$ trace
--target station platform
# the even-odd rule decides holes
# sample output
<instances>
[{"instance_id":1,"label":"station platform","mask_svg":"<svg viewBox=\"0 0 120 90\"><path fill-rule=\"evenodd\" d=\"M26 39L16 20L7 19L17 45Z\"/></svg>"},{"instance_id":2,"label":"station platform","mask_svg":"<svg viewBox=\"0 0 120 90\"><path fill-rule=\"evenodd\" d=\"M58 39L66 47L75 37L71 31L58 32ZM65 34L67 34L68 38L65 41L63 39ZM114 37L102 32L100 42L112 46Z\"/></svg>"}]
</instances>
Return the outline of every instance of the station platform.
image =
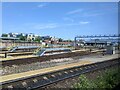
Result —
<instances>
[{"instance_id":1,"label":"station platform","mask_svg":"<svg viewBox=\"0 0 120 90\"><path fill-rule=\"evenodd\" d=\"M115 59L120 58L119 55L120 54L116 54L112 55L108 55L102 56L103 55L99 56L92 56L81 58L79 62L70 63L70 64L56 66L47 68L40 69L36 70L30 71L19 73L7 75L4 75L0 77L0 83L7 81L14 80L27 77L33 76L39 74L39 75L47 73L56 71L65 69L74 67L84 65L91 64L96 62L100 62L108 60L112 60Z\"/></svg>"},{"instance_id":2,"label":"station platform","mask_svg":"<svg viewBox=\"0 0 120 90\"><path fill-rule=\"evenodd\" d=\"M73 67L78 66L89 64L93 63L89 61L81 61L79 62L70 64L57 66L48 68L45 68L43 69L30 71L21 73L13 74L2 76L0 78L0 83L7 81L18 79L32 76L39 74L39 75L42 74L48 73L51 72L65 69Z\"/></svg>"},{"instance_id":3,"label":"station platform","mask_svg":"<svg viewBox=\"0 0 120 90\"><path fill-rule=\"evenodd\" d=\"M0 58L0 61L15 60L16 59L28 58L37 57L39 56L33 55L21 55L19 56L9 56L6 58ZM79 50L73 50L70 52L76 52L89 51L89 49L83 49ZM24 53L20 52L22 53L9 53L12 54L17 55L23 53L21 54L32 53L30 52L22 52ZM101 52L103 50L94 50L90 52L96 53L94 52ZM2 53L1 56L4 56Z\"/></svg>"},{"instance_id":4,"label":"station platform","mask_svg":"<svg viewBox=\"0 0 120 90\"><path fill-rule=\"evenodd\" d=\"M36 56L30 55L27 55L23 56L17 56L15 57L9 56L6 58L1 58L0 61L4 61L11 60L20 59L27 58L38 57Z\"/></svg>"},{"instance_id":5,"label":"station platform","mask_svg":"<svg viewBox=\"0 0 120 90\"><path fill-rule=\"evenodd\" d=\"M33 55L22 55L20 56L14 56L16 57L9 56L6 58L0 58L0 61L4 61L17 59L28 58L37 57L39 56ZM74 50L71 52L75 52L86 51L85 49L81 50ZM13 53L11 54L16 54L16 55L21 53ZM23 54L29 53L27 52L23 52ZM2 56L4 55L2 54L1 54ZM30 51L30 53L31 53L31 52Z\"/></svg>"}]
</instances>

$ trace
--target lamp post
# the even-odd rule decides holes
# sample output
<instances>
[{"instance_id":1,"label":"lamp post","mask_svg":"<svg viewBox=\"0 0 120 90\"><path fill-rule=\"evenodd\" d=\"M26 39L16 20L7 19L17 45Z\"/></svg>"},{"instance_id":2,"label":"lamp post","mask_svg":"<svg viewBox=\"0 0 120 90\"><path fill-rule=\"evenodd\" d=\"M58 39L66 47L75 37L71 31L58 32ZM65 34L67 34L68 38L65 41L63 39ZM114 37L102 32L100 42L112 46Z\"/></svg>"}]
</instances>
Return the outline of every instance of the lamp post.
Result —
<instances>
[{"instance_id":1,"label":"lamp post","mask_svg":"<svg viewBox=\"0 0 120 90\"><path fill-rule=\"evenodd\" d=\"M76 50L76 38L78 37L75 37L74 40L74 47Z\"/></svg>"}]
</instances>

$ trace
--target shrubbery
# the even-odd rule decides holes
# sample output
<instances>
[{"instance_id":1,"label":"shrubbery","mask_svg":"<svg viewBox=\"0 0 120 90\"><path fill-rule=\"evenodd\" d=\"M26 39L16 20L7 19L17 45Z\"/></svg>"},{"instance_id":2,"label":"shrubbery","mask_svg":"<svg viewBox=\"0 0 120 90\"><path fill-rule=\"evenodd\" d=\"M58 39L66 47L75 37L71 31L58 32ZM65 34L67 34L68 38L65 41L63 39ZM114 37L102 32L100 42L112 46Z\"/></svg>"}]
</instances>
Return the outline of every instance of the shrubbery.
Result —
<instances>
[{"instance_id":1,"label":"shrubbery","mask_svg":"<svg viewBox=\"0 0 120 90\"><path fill-rule=\"evenodd\" d=\"M100 88L109 89L107 88L111 89L115 88L118 84L120 84L119 80L120 82L120 71L117 67L117 69L114 69L106 70L104 74L100 76L98 76L95 80L91 80L87 79L88 78L83 75L80 75L79 79L79 83L75 83L77 84L73 85L73 88L78 89L82 90L80 89L87 89L85 90L90 89Z\"/></svg>"}]
</instances>

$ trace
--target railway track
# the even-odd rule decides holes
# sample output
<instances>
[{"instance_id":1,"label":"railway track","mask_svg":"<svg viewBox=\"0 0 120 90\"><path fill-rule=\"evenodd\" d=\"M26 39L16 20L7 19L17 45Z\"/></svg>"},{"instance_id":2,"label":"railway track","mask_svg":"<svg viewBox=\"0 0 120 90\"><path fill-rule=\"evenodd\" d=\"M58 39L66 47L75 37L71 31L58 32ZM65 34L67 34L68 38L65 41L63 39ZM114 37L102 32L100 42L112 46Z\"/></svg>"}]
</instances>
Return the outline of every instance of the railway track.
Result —
<instances>
[{"instance_id":1,"label":"railway track","mask_svg":"<svg viewBox=\"0 0 120 90\"><path fill-rule=\"evenodd\" d=\"M51 72L39 75L40 74L32 76L23 78L15 79L16 80L6 81L1 83L2 87L2 90L7 89L5 88L9 89L11 88L12 89L21 88L31 90L44 87L48 85L53 84L60 81L73 77L77 76L81 74L88 73L93 71L98 70L112 66L119 65L120 65L120 61L119 60L120 58L116 58L118 59L109 60L101 62L94 63L85 65L79 66L74 67L61 70Z\"/></svg>"},{"instance_id":2,"label":"railway track","mask_svg":"<svg viewBox=\"0 0 120 90\"><path fill-rule=\"evenodd\" d=\"M1 62L3 67L7 66L18 65L22 65L20 64L24 65L33 63L38 62L48 61L52 59L68 58L71 57L80 56L92 54L94 53L94 54L98 52L81 51L77 51L79 52L72 52L59 54L53 55L43 56L39 56L41 57L36 56L24 58L18 58L7 60L8 59L0 61Z\"/></svg>"}]
</instances>

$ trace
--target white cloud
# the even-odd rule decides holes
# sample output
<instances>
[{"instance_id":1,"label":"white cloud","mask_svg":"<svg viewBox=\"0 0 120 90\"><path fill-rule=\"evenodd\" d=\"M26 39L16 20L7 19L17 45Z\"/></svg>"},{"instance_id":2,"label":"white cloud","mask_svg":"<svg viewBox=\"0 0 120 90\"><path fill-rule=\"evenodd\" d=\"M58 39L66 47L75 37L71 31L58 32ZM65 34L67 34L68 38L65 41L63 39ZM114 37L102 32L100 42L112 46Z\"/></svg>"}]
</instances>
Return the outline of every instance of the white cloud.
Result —
<instances>
[{"instance_id":1,"label":"white cloud","mask_svg":"<svg viewBox=\"0 0 120 90\"><path fill-rule=\"evenodd\" d=\"M79 13L83 11L83 9L78 9L71 11L66 14L74 14Z\"/></svg>"},{"instance_id":2,"label":"white cloud","mask_svg":"<svg viewBox=\"0 0 120 90\"><path fill-rule=\"evenodd\" d=\"M42 3L36 6L39 8L42 8L46 6L48 4L46 3Z\"/></svg>"},{"instance_id":3,"label":"white cloud","mask_svg":"<svg viewBox=\"0 0 120 90\"><path fill-rule=\"evenodd\" d=\"M31 23L29 22L27 24L27 22L20 25L16 26L17 25L14 25L10 27L9 26L9 31L10 29L12 33L13 32L19 31L17 32L21 31L26 32L26 29L28 33L31 33L31 30L33 33L36 29L36 32L38 30L42 30L40 31L45 30L51 30L55 28L58 28L60 25L57 23L39 23L33 22Z\"/></svg>"},{"instance_id":4,"label":"white cloud","mask_svg":"<svg viewBox=\"0 0 120 90\"><path fill-rule=\"evenodd\" d=\"M88 14L90 13L86 13L82 16L86 17L90 17L99 16L103 15L103 13L92 13Z\"/></svg>"},{"instance_id":5,"label":"white cloud","mask_svg":"<svg viewBox=\"0 0 120 90\"><path fill-rule=\"evenodd\" d=\"M59 26L55 23L49 23L47 24L37 24L33 25L33 28L38 30L49 29L57 28Z\"/></svg>"},{"instance_id":6,"label":"white cloud","mask_svg":"<svg viewBox=\"0 0 120 90\"><path fill-rule=\"evenodd\" d=\"M89 24L91 22L85 21L81 21L78 23L83 24Z\"/></svg>"},{"instance_id":7,"label":"white cloud","mask_svg":"<svg viewBox=\"0 0 120 90\"><path fill-rule=\"evenodd\" d=\"M80 23L69 23L65 25L70 26L80 25Z\"/></svg>"},{"instance_id":8,"label":"white cloud","mask_svg":"<svg viewBox=\"0 0 120 90\"><path fill-rule=\"evenodd\" d=\"M70 26L74 26L84 24L89 24L91 22L87 21L79 21L81 22L73 23L68 23L64 25Z\"/></svg>"}]
</instances>

